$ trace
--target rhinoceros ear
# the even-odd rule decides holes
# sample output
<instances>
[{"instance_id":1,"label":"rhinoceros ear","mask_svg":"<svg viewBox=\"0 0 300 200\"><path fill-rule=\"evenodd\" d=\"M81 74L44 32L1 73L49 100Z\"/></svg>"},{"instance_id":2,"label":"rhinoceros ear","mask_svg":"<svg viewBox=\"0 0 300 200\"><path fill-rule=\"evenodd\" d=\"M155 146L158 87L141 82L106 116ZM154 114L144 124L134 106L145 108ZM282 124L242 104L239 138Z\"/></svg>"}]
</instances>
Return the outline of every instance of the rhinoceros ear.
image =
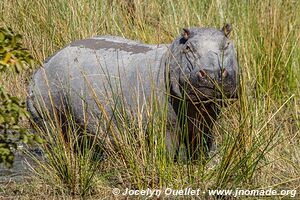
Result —
<instances>
[{"instance_id":1,"label":"rhinoceros ear","mask_svg":"<svg viewBox=\"0 0 300 200\"><path fill-rule=\"evenodd\" d=\"M185 28L183 28L182 38L180 39L180 43L183 44L190 38L191 33L189 29Z\"/></svg>"},{"instance_id":2,"label":"rhinoceros ear","mask_svg":"<svg viewBox=\"0 0 300 200\"><path fill-rule=\"evenodd\" d=\"M229 37L230 34L232 29L231 24L227 23L226 23L222 29L222 31L226 37Z\"/></svg>"},{"instance_id":3,"label":"rhinoceros ear","mask_svg":"<svg viewBox=\"0 0 300 200\"><path fill-rule=\"evenodd\" d=\"M188 40L190 36L190 30L186 28L183 28L183 34L182 35L185 40Z\"/></svg>"}]
</instances>

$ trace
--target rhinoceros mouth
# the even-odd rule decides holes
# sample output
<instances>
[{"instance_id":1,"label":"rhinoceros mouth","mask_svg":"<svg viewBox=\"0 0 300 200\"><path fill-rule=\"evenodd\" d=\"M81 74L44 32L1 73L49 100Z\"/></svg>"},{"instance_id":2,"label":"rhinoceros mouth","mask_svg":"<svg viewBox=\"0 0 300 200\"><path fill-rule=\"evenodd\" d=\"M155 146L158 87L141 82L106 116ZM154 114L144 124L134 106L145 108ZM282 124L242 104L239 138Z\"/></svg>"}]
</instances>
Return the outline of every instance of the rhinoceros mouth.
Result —
<instances>
[{"instance_id":1,"label":"rhinoceros mouth","mask_svg":"<svg viewBox=\"0 0 300 200\"><path fill-rule=\"evenodd\" d=\"M217 91L213 89L210 90L211 94L210 95L206 94L205 94L202 92L197 93L193 92L188 93L187 100L188 101L196 105L197 104L205 104L212 103L229 102L233 102L237 100L237 96L235 91L231 93L232 95L227 94L227 95L219 91Z\"/></svg>"},{"instance_id":2,"label":"rhinoceros mouth","mask_svg":"<svg viewBox=\"0 0 300 200\"><path fill-rule=\"evenodd\" d=\"M196 105L202 105L214 103L214 104L218 104L223 102L226 103L232 103L238 100L236 99L238 98L231 98L229 99L209 99L201 101L196 101L198 102L193 101L189 101L193 104Z\"/></svg>"}]
</instances>

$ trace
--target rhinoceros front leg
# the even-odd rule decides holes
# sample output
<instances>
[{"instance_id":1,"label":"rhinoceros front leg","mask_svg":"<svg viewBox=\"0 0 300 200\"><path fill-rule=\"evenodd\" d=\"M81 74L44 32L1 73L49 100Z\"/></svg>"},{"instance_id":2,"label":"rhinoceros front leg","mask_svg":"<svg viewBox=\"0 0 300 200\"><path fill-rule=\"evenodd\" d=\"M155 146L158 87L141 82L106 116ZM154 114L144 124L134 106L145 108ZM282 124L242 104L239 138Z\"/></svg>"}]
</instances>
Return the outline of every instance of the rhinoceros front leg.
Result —
<instances>
[{"instance_id":1,"label":"rhinoceros front leg","mask_svg":"<svg viewBox=\"0 0 300 200\"><path fill-rule=\"evenodd\" d=\"M180 137L179 133L180 131L180 127L178 126L177 117L177 116L173 109L171 105L169 105L167 123L166 138L166 150L169 157L176 160L177 155L180 143Z\"/></svg>"},{"instance_id":2,"label":"rhinoceros front leg","mask_svg":"<svg viewBox=\"0 0 300 200\"><path fill-rule=\"evenodd\" d=\"M185 141L189 158L195 160L201 158L208 159L208 154L212 149L214 141L212 132L213 126L219 112L219 110L212 104L208 104L197 108L195 107L190 107L189 112L190 116L188 116L188 137L186 141Z\"/></svg>"}]
</instances>

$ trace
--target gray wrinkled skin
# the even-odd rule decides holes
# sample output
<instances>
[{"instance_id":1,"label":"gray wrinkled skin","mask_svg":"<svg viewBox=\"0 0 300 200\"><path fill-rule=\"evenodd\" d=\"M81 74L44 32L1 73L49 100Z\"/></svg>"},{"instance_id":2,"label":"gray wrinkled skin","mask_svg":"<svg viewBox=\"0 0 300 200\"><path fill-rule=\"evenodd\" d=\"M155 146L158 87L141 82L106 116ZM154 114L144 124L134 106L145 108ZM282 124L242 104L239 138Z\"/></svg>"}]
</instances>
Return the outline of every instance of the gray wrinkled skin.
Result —
<instances>
[{"instance_id":1,"label":"gray wrinkled skin","mask_svg":"<svg viewBox=\"0 0 300 200\"><path fill-rule=\"evenodd\" d=\"M118 37L102 36L74 42L64 48L45 61L44 66L35 73L29 88L29 96L27 102L27 106L35 121L41 124L42 118L40 105L44 105L52 114L55 109L59 114L67 107L71 110L77 122L82 125L88 121L88 127L91 132L95 131L98 124L97 116L103 116L95 100L95 94L108 114L112 115L113 104L111 91L115 91L115 95L124 96L127 104L134 113L151 98L152 87L162 105L165 101L166 95L169 95L169 127L176 126L178 116L182 115L180 108L184 104L187 110L188 131L189 137L184 142L191 150L192 156L197 155L201 148L205 151L210 151L212 144L211 129L219 111L213 103L200 104L210 99L232 98L236 97L238 67L233 44L225 35L223 31L211 28L193 28L179 37L170 45L148 45ZM170 152L176 151L182 136L169 128L166 139L167 147ZM51 92L52 98L48 97ZM52 105L56 106L53 110Z\"/></svg>"}]
</instances>

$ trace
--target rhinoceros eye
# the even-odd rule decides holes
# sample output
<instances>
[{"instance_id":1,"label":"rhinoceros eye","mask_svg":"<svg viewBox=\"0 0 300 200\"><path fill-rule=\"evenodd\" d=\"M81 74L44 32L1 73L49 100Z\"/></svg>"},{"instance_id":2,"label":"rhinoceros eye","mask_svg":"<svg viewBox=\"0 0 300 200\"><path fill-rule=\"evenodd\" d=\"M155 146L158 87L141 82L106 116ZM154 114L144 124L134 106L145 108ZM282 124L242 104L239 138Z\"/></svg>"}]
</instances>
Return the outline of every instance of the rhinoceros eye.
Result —
<instances>
[{"instance_id":1,"label":"rhinoceros eye","mask_svg":"<svg viewBox=\"0 0 300 200\"><path fill-rule=\"evenodd\" d=\"M223 50L229 49L227 48L230 46L230 42L229 41L225 43Z\"/></svg>"},{"instance_id":2,"label":"rhinoceros eye","mask_svg":"<svg viewBox=\"0 0 300 200\"><path fill-rule=\"evenodd\" d=\"M190 45L186 45L183 49L184 54L185 53L189 53L192 52L192 47L191 49Z\"/></svg>"}]
</instances>

